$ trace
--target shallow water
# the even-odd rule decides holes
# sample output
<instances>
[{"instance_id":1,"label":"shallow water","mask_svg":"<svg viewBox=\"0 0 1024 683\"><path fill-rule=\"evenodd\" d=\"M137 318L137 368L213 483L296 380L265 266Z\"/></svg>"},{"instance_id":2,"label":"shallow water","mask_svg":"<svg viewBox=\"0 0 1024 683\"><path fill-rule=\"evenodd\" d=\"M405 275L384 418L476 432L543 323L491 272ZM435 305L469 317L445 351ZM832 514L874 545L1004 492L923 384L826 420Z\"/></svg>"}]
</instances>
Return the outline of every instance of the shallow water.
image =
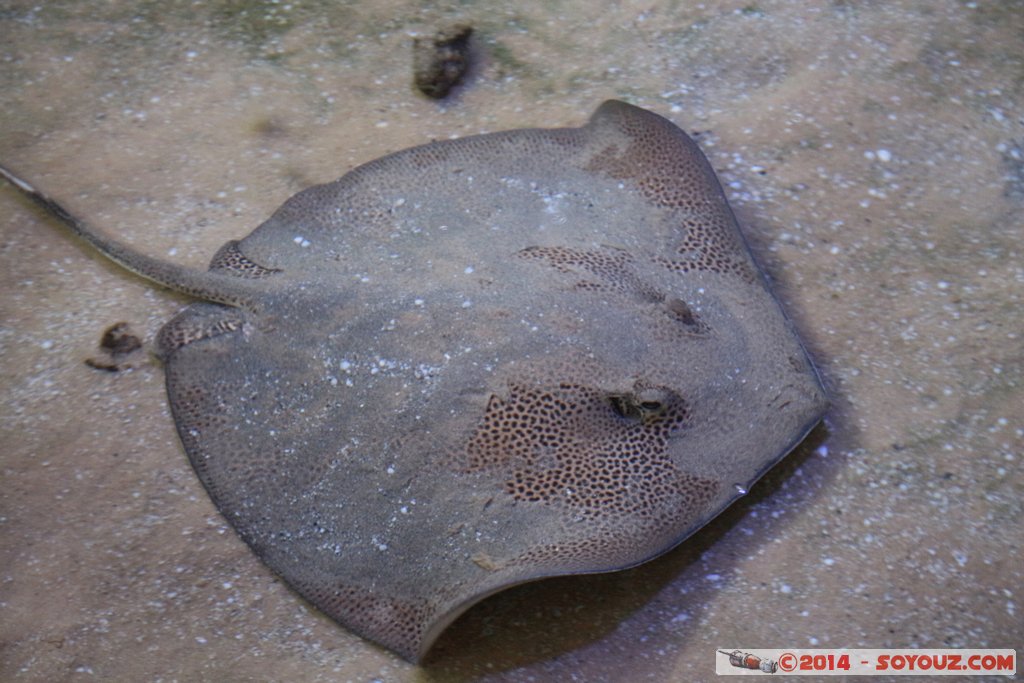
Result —
<instances>
[{"instance_id":1,"label":"shallow water","mask_svg":"<svg viewBox=\"0 0 1024 683\"><path fill-rule=\"evenodd\" d=\"M88 2L5 2L0 18L0 158L93 222L156 255L202 266L224 241L245 235L292 193L390 151L434 139L516 127L578 125L607 97L622 98L667 116L696 136L716 167L755 251L821 369L835 403L824 426L735 506L676 551L628 573L545 581L500 594L473 609L441 639L427 668L417 669L321 618L273 577L229 530L201 489L176 439L156 362L143 362L130 372L106 373L86 367L104 328L126 319L148 340L186 301L109 266L6 188L0 189L0 355L0 461L4 480L0 533L0 678L7 680L383 680L692 680L711 678L717 647L1013 647L1021 642L1024 392L1021 385L1024 210L1024 2L821 2L623 3L594 17L591 2L452 3L430 11L396 0L339 7L337 3ZM457 21L476 26L484 58L466 88L445 104L428 101L411 89L411 37Z\"/></svg>"}]
</instances>

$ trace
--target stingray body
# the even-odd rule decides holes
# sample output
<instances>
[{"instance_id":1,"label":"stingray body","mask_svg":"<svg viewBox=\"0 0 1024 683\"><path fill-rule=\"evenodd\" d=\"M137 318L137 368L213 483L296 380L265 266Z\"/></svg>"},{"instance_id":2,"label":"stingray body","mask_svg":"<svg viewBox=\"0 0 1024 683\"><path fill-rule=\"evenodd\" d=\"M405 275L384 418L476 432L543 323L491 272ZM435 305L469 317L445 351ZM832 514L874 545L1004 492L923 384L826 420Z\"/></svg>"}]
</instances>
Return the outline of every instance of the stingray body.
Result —
<instances>
[{"instance_id":1,"label":"stingray body","mask_svg":"<svg viewBox=\"0 0 1024 683\"><path fill-rule=\"evenodd\" d=\"M188 457L219 510L262 560L308 601L353 631L417 662L447 625L474 603L509 586L554 575L610 571L638 564L670 549L720 512L800 441L823 414L827 402L811 363L751 257L718 182L698 147L678 127L649 111L608 101L580 128L518 130L427 144L369 162L336 181L298 193L245 239L223 246L205 272L148 258L87 226L22 180L4 175L110 257L142 275L200 298L165 326L157 338L174 419Z\"/></svg>"}]
</instances>

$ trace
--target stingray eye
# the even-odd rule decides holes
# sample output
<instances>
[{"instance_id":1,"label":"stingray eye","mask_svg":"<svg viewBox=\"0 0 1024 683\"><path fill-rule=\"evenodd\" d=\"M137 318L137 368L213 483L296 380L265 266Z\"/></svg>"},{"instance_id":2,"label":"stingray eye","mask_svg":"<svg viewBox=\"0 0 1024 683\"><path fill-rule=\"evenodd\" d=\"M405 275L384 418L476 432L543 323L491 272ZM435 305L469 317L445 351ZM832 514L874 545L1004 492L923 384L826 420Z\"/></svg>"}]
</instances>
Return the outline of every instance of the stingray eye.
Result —
<instances>
[{"instance_id":1,"label":"stingray eye","mask_svg":"<svg viewBox=\"0 0 1024 683\"><path fill-rule=\"evenodd\" d=\"M669 300L666 305L670 315L672 317L685 325L692 325L696 324L697 320L696 316L688 304L684 301L677 298Z\"/></svg>"},{"instance_id":2,"label":"stingray eye","mask_svg":"<svg viewBox=\"0 0 1024 683\"><path fill-rule=\"evenodd\" d=\"M645 387L635 392L635 399L640 407L647 411L661 410L671 403L674 397L674 393L664 387Z\"/></svg>"},{"instance_id":3,"label":"stingray eye","mask_svg":"<svg viewBox=\"0 0 1024 683\"><path fill-rule=\"evenodd\" d=\"M633 396L639 414L639 418L645 422L662 418L674 406L678 406L679 398L675 393L664 387L645 387L637 390Z\"/></svg>"},{"instance_id":4,"label":"stingray eye","mask_svg":"<svg viewBox=\"0 0 1024 683\"><path fill-rule=\"evenodd\" d=\"M663 414L671 399L671 394L666 390L659 388L646 388L634 393L626 394L612 394L608 396L609 406L621 417L634 420L642 420Z\"/></svg>"},{"instance_id":5,"label":"stingray eye","mask_svg":"<svg viewBox=\"0 0 1024 683\"><path fill-rule=\"evenodd\" d=\"M640 417L638 407L630 395L616 394L612 394L608 396L609 404L615 413L621 417L629 419L637 419Z\"/></svg>"}]
</instances>

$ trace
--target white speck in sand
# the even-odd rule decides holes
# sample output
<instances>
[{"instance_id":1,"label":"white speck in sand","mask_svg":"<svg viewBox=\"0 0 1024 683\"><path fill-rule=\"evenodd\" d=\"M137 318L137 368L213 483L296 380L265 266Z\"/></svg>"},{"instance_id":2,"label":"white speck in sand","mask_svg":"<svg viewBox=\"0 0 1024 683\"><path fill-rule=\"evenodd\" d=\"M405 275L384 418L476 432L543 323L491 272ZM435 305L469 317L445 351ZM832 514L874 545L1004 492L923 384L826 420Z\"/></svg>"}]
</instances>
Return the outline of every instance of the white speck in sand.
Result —
<instances>
[{"instance_id":1,"label":"white speck in sand","mask_svg":"<svg viewBox=\"0 0 1024 683\"><path fill-rule=\"evenodd\" d=\"M302 236L297 236L293 238L293 242L302 247L306 247L310 246L311 242Z\"/></svg>"},{"instance_id":2,"label":"white speck in sand","mask_svg":"<svg viewBox=\"0 0 1024 683\"><path fill-rule=\"evenodd\" d=\"M468 275L468 274L472 274L474 271L474 267L472 266L468 266L464 269L464 273Z\"/></svg>"},{"instance_id":3,"label":"white speck in sand","mask_svg":"<svg viewBox=\"0 0 1024 683\"><path fill-rule=\"evenodd\" d=\"M878 149L875 153L880 161L884 162L888 162L893 158L889 150L883 149Z\"/></svg>"},{"instance_id":4,"label":"white speck in sand","mask_svg":"<svg viewBox=\"0 0 1024 683\"><path fill-rule=\"evenodd\" d=\"M54 340L47 339L40 342L40 347L44 350L50 350L55 344Z\"/></svg>"}]
</instances>

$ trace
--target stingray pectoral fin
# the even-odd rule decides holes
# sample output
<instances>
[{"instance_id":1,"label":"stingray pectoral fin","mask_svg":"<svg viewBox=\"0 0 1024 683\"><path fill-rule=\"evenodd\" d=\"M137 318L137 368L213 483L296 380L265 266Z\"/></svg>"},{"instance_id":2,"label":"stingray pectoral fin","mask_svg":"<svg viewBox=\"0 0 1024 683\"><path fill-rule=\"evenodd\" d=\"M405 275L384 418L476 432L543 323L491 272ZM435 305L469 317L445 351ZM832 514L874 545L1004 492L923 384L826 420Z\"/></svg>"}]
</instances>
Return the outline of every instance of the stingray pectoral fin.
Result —
<instances>
[{"instance_id":1,"label":"stingray pectoral fin","mask_svg":"<svg viewBox=\"0 0 1024 683\"><path fill-rule=\"evenodd\" d=\"M60 204L0 164L0 174L29 199L66 225L74 233L85 240L105 256L122 267L158 284L202 300L250 309L257 308L261 293L266 292L266 285L256 285L253 281L240 278L223 272L211 272L188 267L157 259L142 253L106 235L71 213Z\"/></svg>"}]
</instances>

